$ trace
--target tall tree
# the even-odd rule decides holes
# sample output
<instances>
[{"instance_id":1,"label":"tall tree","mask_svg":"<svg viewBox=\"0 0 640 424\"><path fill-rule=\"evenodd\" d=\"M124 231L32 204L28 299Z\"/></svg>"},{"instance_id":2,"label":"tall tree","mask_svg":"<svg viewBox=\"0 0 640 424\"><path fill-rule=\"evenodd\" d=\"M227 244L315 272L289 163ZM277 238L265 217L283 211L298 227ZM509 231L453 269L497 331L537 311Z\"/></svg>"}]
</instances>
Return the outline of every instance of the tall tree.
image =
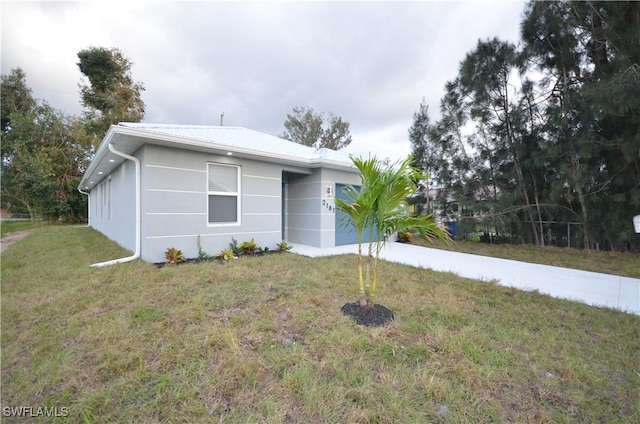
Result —
<instances>
[{"instance_id":1,"label":"tall tree","mask_svg":"<svg viewBox=\"0 0 640 424\"><path fill-rule=\"evenodd\" d=\"M428 110L428 105L423 97L418 109L413 116L413 123L409 130L409 138L411 145L411 154L413 158L412 166L420 169L427 174L431 174L435 170L436 150L429 142L428 135L431 125Z\"/></svg>"},{"instance_id":2,"label":"tall tree","mask_svg":"<svg viewBox=\"0 0 640 424\"><path fill-rule=\"evenodd\" d=\"M527 4L521 25L522 49L498 40L481 41L462 61L458 77L446 85L446 93L441 103L441 119L430 127L426 141L436 151L434 176L444 190L446 200L453 199L470 212L512 218L512 233L529 234L540 245L555 237L551 232L551 221L580 223L583 247L640 251L640 240L633 233L631 226L632 217L640 208L640 3L632 1L611 2L558 0L549 2L532 1Z\"/></svg>"},{"instance_id":3,"label":"tall tree","mask_svg":"<svg viewBox=\"0 0 640 424\"><path fill-rule=\"evenodd\" d=\"M575 211L583 227L584 246L590 248L606 245L610 249L640 250L640 242L634 240L630 227L631 217L640 207L640 5L636 2L593 2L554 1L542 3L532 2L527 5L521 27L523 39L532 59L544 77L540 88L548 99L545 105L546 139L550 147L549 152L558 175L552 181L551 193L557 196L552 200L564 206L564 210ZM564 216L568 220L574 216Z\"/></svg>"},{"instance_id":4,"label":"tall tree","mask_svg":"<svg viewBox=\"0 0 640 424\"><path fill-rule=\"evenodd\" d=\"M532 196L530 191L531 185L523 162L528 146L523 145L525 128L517 95L516 88L523 83L512 81L518 70L518 52L513 44L494 39L479 42L475 50L469 53L461 65L460 82L464 95L469 99L468 103L471 116L482 130L494 135L495 149L504 151L507 155L509 164L517 185L518 196L513 199L516 203L523 203L525 213L531 224L532 231L536 244L542 244L541 233L534 223L537 218L534 213Z\"/></svg>"},{"instance_id":5,"label":"tall tree","mask_svg":"<svg viewBox=\"0 0 640 424\"><path fill-rule=\"evenodd\" d=\"M441 119L423 131L427 136L413 152L423 155L427 147L435 151L432 161L437 165L433 173L444 194L438 201L446 216L450 198L461 206L463 215L477 213L511 218L511 233L528 234L540 245L555 238L551 231L552 221L580 223L583 247L640 251L640 242L631 229L632 216L640 209L640 3L633 1L612 2L559 0L548 2L528 1L521 26L522 48L497 40L480 41L461 63L458 77L446 85L446 93L441 102ZM418 119L424 120L422 110L414 115L411 141L419 128Z\"/></svg>"},{"instance_id":6,"label":"tall tree","mask_svg":"<svg viewBox=\"0 0 640 424\"><path fill-rule=\"evenodd\" d=\"M429 137L429 133L432 129L428 112L428 105L423 97L418 109L413 116L413 123L409 130L409 138L411 146L411 155L413 158L412 166L421 170L427 179L418 183L417 187L418 191L412 198L416 200L417 208L416 213L423 213L424 206L426 203L426 212L431 214L431 185L433 181L433 175L438 166L437 146L430 143Z\"/></svg>"},{"instance_id":7,"label":"tall tree","mask_svg":"<svg viewBox=\"0 0 640 424\"><path fill-rule=\"evenodd\" d=\"M633 215L640 211L640 5L637 1L609 2L588 1L583 3L574 2L579 21L588 32L587 53L588 60L593 66L593 72L586 81L582 90L586 104L591 105L595 125L591 139L593 144L599 147L597 165L590 172L596 176L589 198L592 204L591 228L601 245L613 249L640 251L640 241L633 231L631 225Z\"/></svg>"},{"instance_id":8,"label":"tall tree","mask_svg":"<svg viewBox=\"0 0 640 424\"><path fill-rule=\"evenodd\" d=\"M3 202L18 203L27 209L33 221L38 216L55 219L76 220L86 215L86 199L77 192L76 188L87 165L90 148L89 138L86 134L82 123L76 118L67 116L51 107L45 102L37 102L31 97L31 92L26 83L26 77L20 69L15 69L8 75L2 75L2 88L3 98L14 99L10 102L3 103L2 116L3 123L2 136L2 161L1 166Z\"/></svg>"},{"instance_id":9,"label":"tall tree","mask_svg":"<svg viewBox=\"0 0 640 424\"><path fill-rule=\"evenodd\" d=\"M145 112L145 105L141 97L144 87L142 83L134 81L131 72L132 62L117 48L90 47L77 53L79 59L78 66L81 72L89 82L80 84L81 102L86 109L85 118L90 133L94 134L97 143L101 140L110 126L119 122L138 122L143 119Z\"/></svg>"},{"instance_id":10,"label":"tall tree","mask_svg":"<svg viewBox=\"0 0 640 424\"><path fill-rule=\"evenodd\" d=\"M35 108L36 102L32 95L32 91L26 84L26 75L21 68L15 68L7 75L2 75L1 80L2 88L1 93L2 97L1 106L1 130L4 136L10 129L11 114L27 114Z\"/></svg>"},{"instance_id":11,"label":"tall tree","mask_svg":"<svg viewBox=\"0 0 640 424\"><path fill-rule=\"evenodd\" d=\"M547 94L548 100L545 105L545 134L553 166L558 177L552 181L552 185L560 185L550 190L557 195L551 202L565 203L570 210L575 210L583 225L583 242L586 247L591 246L587 195L591 181L588 160L594 155L590 151L592 147L589 138L592 128L589 122L592 117L586 106L582 97L583 76L580 62L584 59L584 49L581 32L577 31L575 9L567 2L550 2L541 9L539 4L529 3L526 16L521 26L524 41L533 63L537 63L544 76L540 88ZM572 202L570 198L576 198L577 202Z\"/></svg>"},{"instance_id":12,"label":"tall tree","mask_svg":"<svg viewBox=\"0 0 640 424\"><path fill-rule=\"evenodd\" d=\"M3 207L18 203L27 210L33 221L34 217L32 200L23 186L29 183L26 178L21 178L21 157L25 156L29 157L28 152L22 154L19 143L13 135L16 127L20 130L22 122L33 116L36 108L36 102L32 94L32 90L27 86L25 73L20 68L12 69L10 74L1 76L1 82L0 91L2 95L1 113L2 133L2 141L0 145L2 156L1 169L2 183L1 187ZM31 172L27 173L23 172L22 176L28 175L31 180Z\"/></svg>"},{"instance_id":13,"label":"tall tree","mask_svg":"<svg viewBox=\"0 0 640 424\"><path fill-rule=\"evenodd\" d=\"M325 120L324 114L315 113L312 108L298 107L294 107L293 114L287 114L287 118L284 123L285 131L281 137L294 142L319 149L326 148L338 150L347 146L351 143L352 139L349 128L350 123L330 113L328 119Z\"/></svg>"},{"instance_id":14,"label":"tall tree","mask_svg":"<svg viewBox=\"0 0 640 424\"><path fill-rule=\"evenodd\" d=\"M542 165L538 154L540 147L535 136L539 130L538 109L532 90L533 84L522 73L522 55L514 45L495 39L478 42L477 47L467 55L461 63L458 77L446 84L446 92L441 102L441 119L434 124L426 127L424 141L429 150L435 178L441 189L437 198L438 208L446 219L456 215L477 220L479 214L488 218L493 226L497 226L497 217L510 215L519 221L528 221L531 235L536 244L543 244L542 228L533 221L542 221L541 194ZM424 115L421 110L414 118Z\"/></svg>"}]
</instances>

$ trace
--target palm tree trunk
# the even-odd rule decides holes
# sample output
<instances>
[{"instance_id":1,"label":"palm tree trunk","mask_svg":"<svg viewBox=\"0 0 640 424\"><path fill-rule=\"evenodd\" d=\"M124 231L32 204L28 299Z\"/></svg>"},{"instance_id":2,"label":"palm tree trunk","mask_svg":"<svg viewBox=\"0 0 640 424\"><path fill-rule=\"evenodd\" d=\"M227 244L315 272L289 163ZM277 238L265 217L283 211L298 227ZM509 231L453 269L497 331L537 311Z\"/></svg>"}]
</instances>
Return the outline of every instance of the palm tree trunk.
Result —
<instances>
[{"instance_id":1,"label":"palm tree trunk","mask_svg":"<svg viewBox=\"0 0 640 424\"><path fill-rule=\"evenodd\" d=\"M371 289L370 289L368 306L373 308L375 299L377 286L378 272L379 254L381 249L383 245L383 241L378 237L375 248L376 248L376 252L373 264L373 271ZM382 229L378 229L379 233L378 234L382 233Z\"/></svg>"},{"instance_id":2,"label":"palm tree trunk","mask_svg":"<svg viewBox=\"0 0 640 424\"><path fill-rule=\"evenodd\" d=\"M359 243L358 250L358 266L359 286L361 297L361 298L365 298L364 282L363 277L363 271L362 252L361 243Z\"/></svg>"}]
</instances>

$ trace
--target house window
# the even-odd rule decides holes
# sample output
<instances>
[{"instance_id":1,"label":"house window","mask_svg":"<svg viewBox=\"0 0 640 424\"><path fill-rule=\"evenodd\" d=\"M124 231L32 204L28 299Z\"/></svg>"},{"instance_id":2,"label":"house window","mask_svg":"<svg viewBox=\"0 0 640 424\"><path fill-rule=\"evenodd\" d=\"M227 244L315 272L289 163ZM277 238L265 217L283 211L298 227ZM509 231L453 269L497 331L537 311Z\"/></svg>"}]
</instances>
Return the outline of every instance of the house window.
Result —
<instances>
[{"instance_id":1,"label":"house window","mask_svg":"<svg viewBox=\"0 0 640 424\"><path fill-rule=\"evenodd\" d=\"M208 184L207 188L208 200L208 223L213 224L238 224L240 220L240 166L216 164L210 163L208 166Z\"/></svg>"}]
</instances>

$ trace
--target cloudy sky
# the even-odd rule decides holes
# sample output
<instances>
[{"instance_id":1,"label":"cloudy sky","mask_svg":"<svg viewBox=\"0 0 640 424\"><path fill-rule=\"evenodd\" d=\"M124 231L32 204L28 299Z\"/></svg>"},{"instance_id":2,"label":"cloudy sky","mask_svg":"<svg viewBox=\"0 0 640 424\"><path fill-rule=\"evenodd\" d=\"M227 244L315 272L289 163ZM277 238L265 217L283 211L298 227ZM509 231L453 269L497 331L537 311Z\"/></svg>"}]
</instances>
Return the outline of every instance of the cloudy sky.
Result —
<instances>
[{"instance_id":1,"label":"cloudy sky","mask_svg":"<svg viewBox=\"0 0 640 424\"><path fill-rule=\"evenodd\" d=\"M145 85L146 122L206 125L218 125L224 111L224 125L245 127L275 135L282 135L284 121L294 106L308 106L319 112L331 112L350 122L353 142L345 151L359 155L374 153L381 157L400 158L411 152L407 130L422 99L429 105L432 119L437 119L444 83L456 77L460 60L482 39L495 37L514 42L519 40L519 25L524 5L522 1L334 2L140 2L131 0L127 2L1 2L1 72L6 75L12 68L22 67L35 96L70 114L81 114L77 84L83 79L76 65L78 51L93 46L118 48L133 62L132 77Z\"/></svg>"}]
</instances>

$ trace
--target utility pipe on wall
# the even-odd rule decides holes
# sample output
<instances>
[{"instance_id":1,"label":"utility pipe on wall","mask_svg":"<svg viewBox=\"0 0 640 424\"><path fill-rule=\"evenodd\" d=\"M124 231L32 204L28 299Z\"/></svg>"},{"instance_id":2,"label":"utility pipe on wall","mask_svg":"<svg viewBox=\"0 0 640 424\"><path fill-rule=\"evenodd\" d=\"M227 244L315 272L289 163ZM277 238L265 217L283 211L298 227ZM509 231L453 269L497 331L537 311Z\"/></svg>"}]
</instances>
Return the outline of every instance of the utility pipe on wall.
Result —
<instances>
[{"instance_id":1,"label":"utility pipe on wall","mask_svg":"<svg viewBox=\"0 0 640 424\"><path fill-rule=\"evenodd\" d=\"M132 261L139 258L141 253L141 180L140 161L136 158L119 151L115 150L112 143L109 143L108 147L111 152L116 155L124 158L133 161L135 165L135 251L133 255L128 257L107 261L105 262L92 264L91 267L101 267Z\"/></svg>"}]
</instances>

